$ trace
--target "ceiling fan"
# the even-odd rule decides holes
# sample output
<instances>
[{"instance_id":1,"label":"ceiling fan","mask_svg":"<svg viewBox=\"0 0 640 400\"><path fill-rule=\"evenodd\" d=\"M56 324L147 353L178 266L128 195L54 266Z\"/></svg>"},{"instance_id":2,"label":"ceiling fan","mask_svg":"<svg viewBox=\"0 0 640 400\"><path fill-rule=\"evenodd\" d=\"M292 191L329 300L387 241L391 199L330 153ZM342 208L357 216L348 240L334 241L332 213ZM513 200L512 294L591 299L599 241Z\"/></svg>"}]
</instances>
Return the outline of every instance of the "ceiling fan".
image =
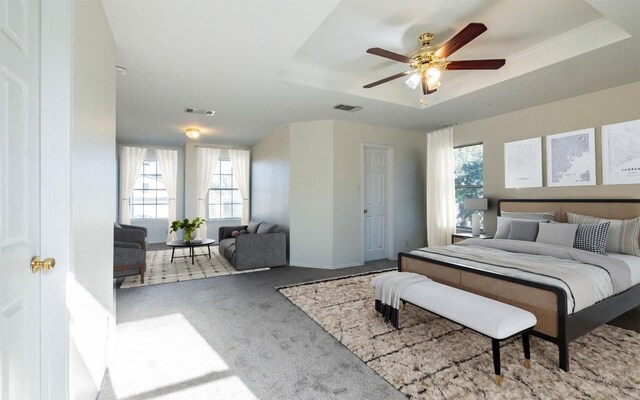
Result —
<instances>
[{"instance_id":1,"label":"ceiling fan","mask_svg":"<svg viewBox=\"0 0 640 400\"><path fill-rule=\"evenodd\" d=\"M434 35L430 33L424 33L417 38L423 47L406 56L376 47L367 49L368 53L404 63L409 65L411 70L399 73L363 86L368 89L407 75L412 75L405 83L414 90L421 81L424 95L434 93L440 85L439 79L442 70L493 70L501 68L505 63L505 59L466 60L456 61L446 61L445 59L487 30L486 26L481 23L471 23L439 48L431 46Z\"/></svg>"}]
</instances>

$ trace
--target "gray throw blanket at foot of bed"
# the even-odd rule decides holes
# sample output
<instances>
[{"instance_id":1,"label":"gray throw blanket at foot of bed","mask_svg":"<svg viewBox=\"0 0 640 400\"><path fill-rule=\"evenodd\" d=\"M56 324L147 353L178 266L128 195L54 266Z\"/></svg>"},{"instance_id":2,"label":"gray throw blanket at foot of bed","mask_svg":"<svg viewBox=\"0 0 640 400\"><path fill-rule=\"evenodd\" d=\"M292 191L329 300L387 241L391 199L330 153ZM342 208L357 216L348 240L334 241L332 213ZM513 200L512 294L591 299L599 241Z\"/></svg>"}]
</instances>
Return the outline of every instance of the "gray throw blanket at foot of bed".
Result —
<instances>
[{"instance_id":1,"label":"gray throw blanket at foot of bed","mask_svg":"<svg viewBox=\"0 0 640 400\"><path fill-rule=\"evenodd\" d=\"M375 308L384 318L385 322L391 322L394 326L398 327L398 311L400 304L400 297L402 290L411 285L420 282L430 279L423 275L407 272L391 272L375 277L370 284L375 287Z\"/></svg>"}]
</instances>

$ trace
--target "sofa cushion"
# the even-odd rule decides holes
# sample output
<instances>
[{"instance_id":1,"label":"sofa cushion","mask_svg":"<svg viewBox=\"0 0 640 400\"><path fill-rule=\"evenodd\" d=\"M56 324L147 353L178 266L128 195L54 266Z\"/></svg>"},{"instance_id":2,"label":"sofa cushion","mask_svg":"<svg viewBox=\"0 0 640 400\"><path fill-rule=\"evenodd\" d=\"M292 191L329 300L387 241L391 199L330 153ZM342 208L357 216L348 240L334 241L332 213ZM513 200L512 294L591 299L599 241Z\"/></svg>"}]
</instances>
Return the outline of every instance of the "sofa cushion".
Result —
<instances>
[{"instance_id":1,"label":"sofa cushion","mask_svg":"<svg viewBox=\"0 0 640 400\"><path fill-rule=\"evenodd\" d=\"M250 233L254 233L252 234L258 233L258 229L261 224L261 221L252 221L254 220L250 221L247 227L247 231Z\"/></svg>"},{"instance_id":2,"label":"sofa cushion","mask_svg":"<svg viewBox=\"0 0 640 400\"><path fill-rule=\"evenodd\" d=\"M279 225L265 222L262 222L258 228L257 232L258 234L269 233L277 233L279 229Z\"/></svg>"},{"instance_id":3,"label":"sofa cushion","mask_svg":"<svg viewBox=\"0 0 640 400\"><path fill-rule=\"evenodd\" d=\"M219 243L219 252L221 255L225 255L225 251L231 244L235 244L236 239L234 238L228 238L221 240Z\"/></svg>"},{"instance_id":4,"label":"sofa cushion","mask_svg":"<svg viewBox=\"0 0 640 400\"><path fill-rule=\"evenodd\" d=\"M237 244L233 243L231 244L225 248L224 252L224 256L225 258L233 263L234 261L235 252L236 248L236 245Z\"/></svg>"}]
</instances>

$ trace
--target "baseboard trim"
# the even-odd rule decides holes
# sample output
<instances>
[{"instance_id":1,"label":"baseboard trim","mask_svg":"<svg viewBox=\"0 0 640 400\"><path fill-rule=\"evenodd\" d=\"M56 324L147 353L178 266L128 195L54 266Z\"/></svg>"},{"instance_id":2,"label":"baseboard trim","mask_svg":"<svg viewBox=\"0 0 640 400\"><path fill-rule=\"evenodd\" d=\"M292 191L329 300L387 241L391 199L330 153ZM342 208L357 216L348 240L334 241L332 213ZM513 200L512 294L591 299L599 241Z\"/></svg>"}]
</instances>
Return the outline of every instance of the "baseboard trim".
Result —
<instances>
[{"instance_id":1,"label":"baseboard trim","mask_svg":"<svg viewBox=\"0 0 640 400\"><path fill-rule=\"evenodd\" d=\"M307 264L303 264L289 265L292 267L310 268L325 269L338 269L363 265L363 264L359 262L354 262L356 263L341 264L337 265L329 265Z\"/></svg>"}]
</instances>

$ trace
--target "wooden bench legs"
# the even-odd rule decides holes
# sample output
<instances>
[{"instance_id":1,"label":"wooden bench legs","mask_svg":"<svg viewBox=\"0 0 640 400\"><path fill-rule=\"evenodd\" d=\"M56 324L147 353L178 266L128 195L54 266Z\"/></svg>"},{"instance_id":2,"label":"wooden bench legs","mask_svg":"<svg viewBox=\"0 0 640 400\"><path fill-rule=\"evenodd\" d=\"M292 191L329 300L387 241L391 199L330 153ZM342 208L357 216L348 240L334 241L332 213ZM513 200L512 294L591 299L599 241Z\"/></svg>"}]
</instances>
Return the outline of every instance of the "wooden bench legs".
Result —
<instances>
[{"instance_id":1,"label":"wooden bench legs","mask_svg":"<svg viewBox=\"0 0 640 400\"><path fill-rule=\"evenodd\" d=\"M492 338L492 346L495 380L496 384L500 386L502 382L501 368L500 357L500 340ZM528 331L522 333L522 337L523 347L525 357L525 361L524 363L526 368L531 368L530 353L530 332Z\"/></svg>"}]
</instances>

